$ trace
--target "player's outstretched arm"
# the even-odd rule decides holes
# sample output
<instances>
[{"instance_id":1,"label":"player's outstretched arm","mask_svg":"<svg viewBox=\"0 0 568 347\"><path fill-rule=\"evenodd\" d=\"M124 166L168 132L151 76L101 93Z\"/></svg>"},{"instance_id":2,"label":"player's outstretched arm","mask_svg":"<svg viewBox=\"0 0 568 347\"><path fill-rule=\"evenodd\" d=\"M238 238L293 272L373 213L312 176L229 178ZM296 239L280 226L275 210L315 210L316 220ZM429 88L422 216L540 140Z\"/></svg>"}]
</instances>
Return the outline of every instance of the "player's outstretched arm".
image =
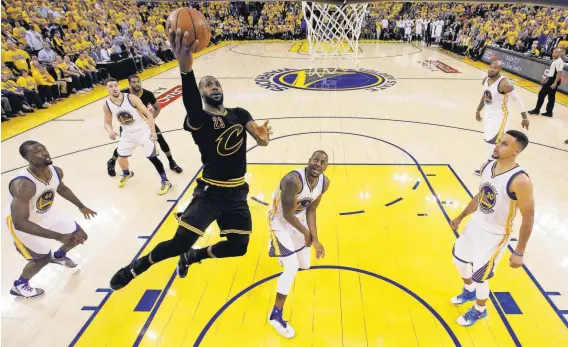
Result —
<instances>
[{"instance_id":1,"label":"player's outstretched arm","mask_svg":"<svg viewBox=\"0 0 568 347\"><path fill-rule=\"evenodd\" d=\"M522 222L519 233L519 236L516 248L510 259L510 265L515 268L523 265L523 256L534 225L534 205L533 188L532 183L526 174L518 174L513 180L510 187L510 191L516 195L518 206L522 215Z\"/></svg>"},{"instance_id":2,"label":"player's outstretched arm","mask_svg":"<svg viewBox=\"0 0 568 347\"><path fill-rule=\"evenodd\" d=\"M246 129L249 134L253 137L259 146L267 146L270 141L270 135L272 134L271 127L267 119L260 127L251 117L251 120L246 123Z\"/></svg>"},{"instance_id":3,"label":"player's outstretched arm","mask_svg":"<svg viewBox=\"0 0 568 347\"><path fill-rule=\"evenodd\" d=\"M296 173L292 172L285 175L280 184L281 196L281 200L283 216L287 222L303 234L306 240L306 244L307 246L311 245L310 231L306 229L294 214L297 204L296 197L301 189L301 183Z\"/></svg>"},{"instance_id":4,"label":"player's outstretched arm","mask_svg":"<svg viewBox=\"0 0 568 347\"><path fill-rule=\"evenodd\" d=\"M311 234L313 245L316 251L316 258L323 258L325 255L325 251L323 245L319 241L317 229L316 215L316 211L323 196L323 193L325 193L329 187L330 183L329 179L324 175L324 185L322 194L309 206L306 213L306 217L308 228Z\"/></svg>"},{"instance_id":5,"label":"player's outstretched arm","mask_svg":"<svg viewBox=\"0 0 568 347\"><path fill-rule=\"evenodd\" d=\"M522 127L528 130L529 126L529 122L525 107L523 102L511 82L507 79L503 79L498 86L499 92L506 94L515 102L517 109L521 111L522 121Z\"/></svg>"},{"instance_id":6,"label":"player's outstretched arm","mask_svg":"<svg viewBox=\"0 0 568 347\"><path fill-rule=\"evenodd\" d=\"M32 182L26 179L16 179L10 184L9 189L13 197L13 199L10 207L13 224L16 229L22 232L44 238L57 240L61 242L62 239L65 235L46 229L30 221L29 222L30 206L29 208L30 201L36 193L36 187Z\"/></svg>"},{"instance_id":7,"label":"player's outstretched arm","mask_svg":"<svg viewBox=\"0 0 568 347\"><path fill-rule=\"evenodd\" d=\"M202 126L205 114L202 108L202 104L201 95L198 88L193 70L193 53L199 41L190 42L188 32L182 33L178 27L176 32L170 29L169 34L169 39L172 51L177 58L181 74L182 84L182 97L184 105L186 109L187 115L184 122L184 129L188 131L193 131L197 130Z\"/></svg>"},{"instance_id":8,"label":"player's outstretched arm","mask_svg":"<svg viewBox=\"0 0 568 347\"><path fill-rule=\"evenodd\" d=\"M60 183L57 189L57 193L64 198L72 203L84 214L85 218L89 219L97 214L97 213L86 207L75 195L63 182L63 171L59 167L55 167L56 170L60 179Z\"/></svg>"}]
</instances>

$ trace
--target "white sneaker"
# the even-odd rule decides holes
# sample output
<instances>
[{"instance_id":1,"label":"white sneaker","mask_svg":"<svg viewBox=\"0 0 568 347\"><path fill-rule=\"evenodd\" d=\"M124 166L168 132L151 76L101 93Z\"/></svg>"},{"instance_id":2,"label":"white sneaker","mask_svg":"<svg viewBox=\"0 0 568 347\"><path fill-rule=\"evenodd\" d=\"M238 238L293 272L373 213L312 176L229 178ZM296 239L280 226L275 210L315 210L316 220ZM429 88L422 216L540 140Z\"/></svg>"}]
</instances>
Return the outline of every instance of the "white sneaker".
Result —
<instances>
[{"instance_id":1,"label":"white sneaker","mask_svg":"<svg viewBox=\"0 0 568 347\"><path fill-rule=\"evenodd\" d=\"M34 288L29 285L29 283L24 283L17 286L15 286L10 290L10 294L15 295L13 296L22 297L28 299L40 297L44 295L44 290L39 288Z\"/></svg>"},{"instance_id":2,"label":"white sneaker","mask_svg":"<svg viewBox=\"0 0 568 347\"><path fill-rule=\"evenodd\" d=\"M268 319L270 324L274 327L277 332L277 333L286 338L290 339L294 337L295 335L295 331L289 323L284 321L280 318L281 319L275 319L271 320L270 317L271 313L270 312Z\"/></svg>"}]
</instances>

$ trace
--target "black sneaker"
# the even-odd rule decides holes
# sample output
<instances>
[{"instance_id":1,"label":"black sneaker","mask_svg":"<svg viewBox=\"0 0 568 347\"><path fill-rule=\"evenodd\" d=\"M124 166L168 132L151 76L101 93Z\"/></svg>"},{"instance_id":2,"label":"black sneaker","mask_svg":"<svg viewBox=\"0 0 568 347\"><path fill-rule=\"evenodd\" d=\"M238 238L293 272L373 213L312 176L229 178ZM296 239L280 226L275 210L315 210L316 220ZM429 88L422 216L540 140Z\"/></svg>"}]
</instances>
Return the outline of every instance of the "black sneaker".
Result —
<instances>
[{"instance_id":1,"label":"black sneaker","mask_svg":"<svg viewBox=\"0 0 568 347\"><path fill-rule=\"evenodd\" d=\"M551 117L553 117L553 114L552 113L544 112L546 113L541 113L542 116Z\"/></svg>"},{"instance_id":2,"label":"black sneaker","mask_svg":"<svg viewBox=\"0 0 568 347\"><path fill-rule=\"evenodd\" d=\"M109 176L113 177L117 176L116 175L115 169L116 161L111 158L107 163L107 171Z\"/></svg>"},{"instance_id":3,"label":"black sneaker","mask_svg":"<svg viewBox=\"0 0 568 347\"><path fill-rule=\"evenodd\" d=\"M189 268L189 266L195 263L202 263L196 259L197 255L197 250L191 248L188 252L181 255L176 269L177 273L180 278L185 278L187 275Z\"/></svg>"},{"instance_id":4,"label":"black sneaker","mask_svg":"<svg viewBox=\"0 0 568 347\"><path fill-rule=\"evenodd\" d=\"M183 169L177 165L175 161L171 161L169 165L170 169L174 171L179 174L180 173L182 173Z\"/></svg>"},{"instance_id":5,"label":"black sneaker","mask_svg":"<svg viewBox=\"0 0 568 347\"><path fill-rule=\"evenodd\" d=\"M541 112L537 110L531 110L527 112L530 114L533 115L537 115Z\"/></svg>"},{"instance_id":6,"label":"black sneaker","mask_svg":"<svg viewBox=\"0 0 568 347\"><path fill-rule=\"evenodd\" d=\"M112 290L117 290L121 289L130 283L137 275L135 270L141 263L143 258L137 258L134 262L123 268L117 271L113 276L110 281L110 286Z\"/></svg>"}]
</instances>

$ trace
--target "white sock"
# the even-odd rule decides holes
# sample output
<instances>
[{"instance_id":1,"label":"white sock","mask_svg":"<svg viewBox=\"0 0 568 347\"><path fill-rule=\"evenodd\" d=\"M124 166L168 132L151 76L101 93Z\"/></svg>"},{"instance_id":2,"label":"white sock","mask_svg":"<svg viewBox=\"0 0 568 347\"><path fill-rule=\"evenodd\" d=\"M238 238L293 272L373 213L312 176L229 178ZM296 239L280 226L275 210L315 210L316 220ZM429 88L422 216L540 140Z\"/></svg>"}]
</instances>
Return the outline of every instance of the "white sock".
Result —
<instances>
[{"instance_id":1,"label":"white sock","mask_svg":"<svg viewBox=\"0 0 568 347\"><path fill-rule=\"evenodd\" d=\"M467 291L472 292L475 290L475 286L474 283L470 283L472 284L464 284L464 287Z\"/></svg>"},{"instance_id":2,"label":"white sock","mask_svg":"<svg viewBox=\"0 0 568 347\"><path fill-rule=\"evenodd\" d=\"M475 309L480 312L484 312L486 310L486 306L485 305L483 306L479 305L476 303L475 302L474 307Z\"/></svg>"}]
</instances>

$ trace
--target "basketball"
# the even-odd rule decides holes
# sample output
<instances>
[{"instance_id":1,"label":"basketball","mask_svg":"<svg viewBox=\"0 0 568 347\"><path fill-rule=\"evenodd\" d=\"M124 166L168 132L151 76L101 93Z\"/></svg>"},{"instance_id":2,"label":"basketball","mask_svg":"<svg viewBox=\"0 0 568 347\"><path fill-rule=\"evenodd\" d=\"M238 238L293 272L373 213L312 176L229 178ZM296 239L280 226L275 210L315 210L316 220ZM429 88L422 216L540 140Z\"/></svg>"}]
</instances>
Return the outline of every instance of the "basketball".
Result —
<instances>
[{"instance_id":1,"label":"basketball","mask_svg":"<svg viewBox=\"0 0 568 347\"><path fill-rule=\"evenodd\" d=\"M174 32L179 28L183 34L186 30L189 34L191 43L192 42L199 39L199 44L195 51L198 52L207 47L210 41L211 35L211 29L204 16L201 12L191 8L178 8L170 14L167 21L166 32L169 33L170 27Z\"/></svg>"}]
</instances>

